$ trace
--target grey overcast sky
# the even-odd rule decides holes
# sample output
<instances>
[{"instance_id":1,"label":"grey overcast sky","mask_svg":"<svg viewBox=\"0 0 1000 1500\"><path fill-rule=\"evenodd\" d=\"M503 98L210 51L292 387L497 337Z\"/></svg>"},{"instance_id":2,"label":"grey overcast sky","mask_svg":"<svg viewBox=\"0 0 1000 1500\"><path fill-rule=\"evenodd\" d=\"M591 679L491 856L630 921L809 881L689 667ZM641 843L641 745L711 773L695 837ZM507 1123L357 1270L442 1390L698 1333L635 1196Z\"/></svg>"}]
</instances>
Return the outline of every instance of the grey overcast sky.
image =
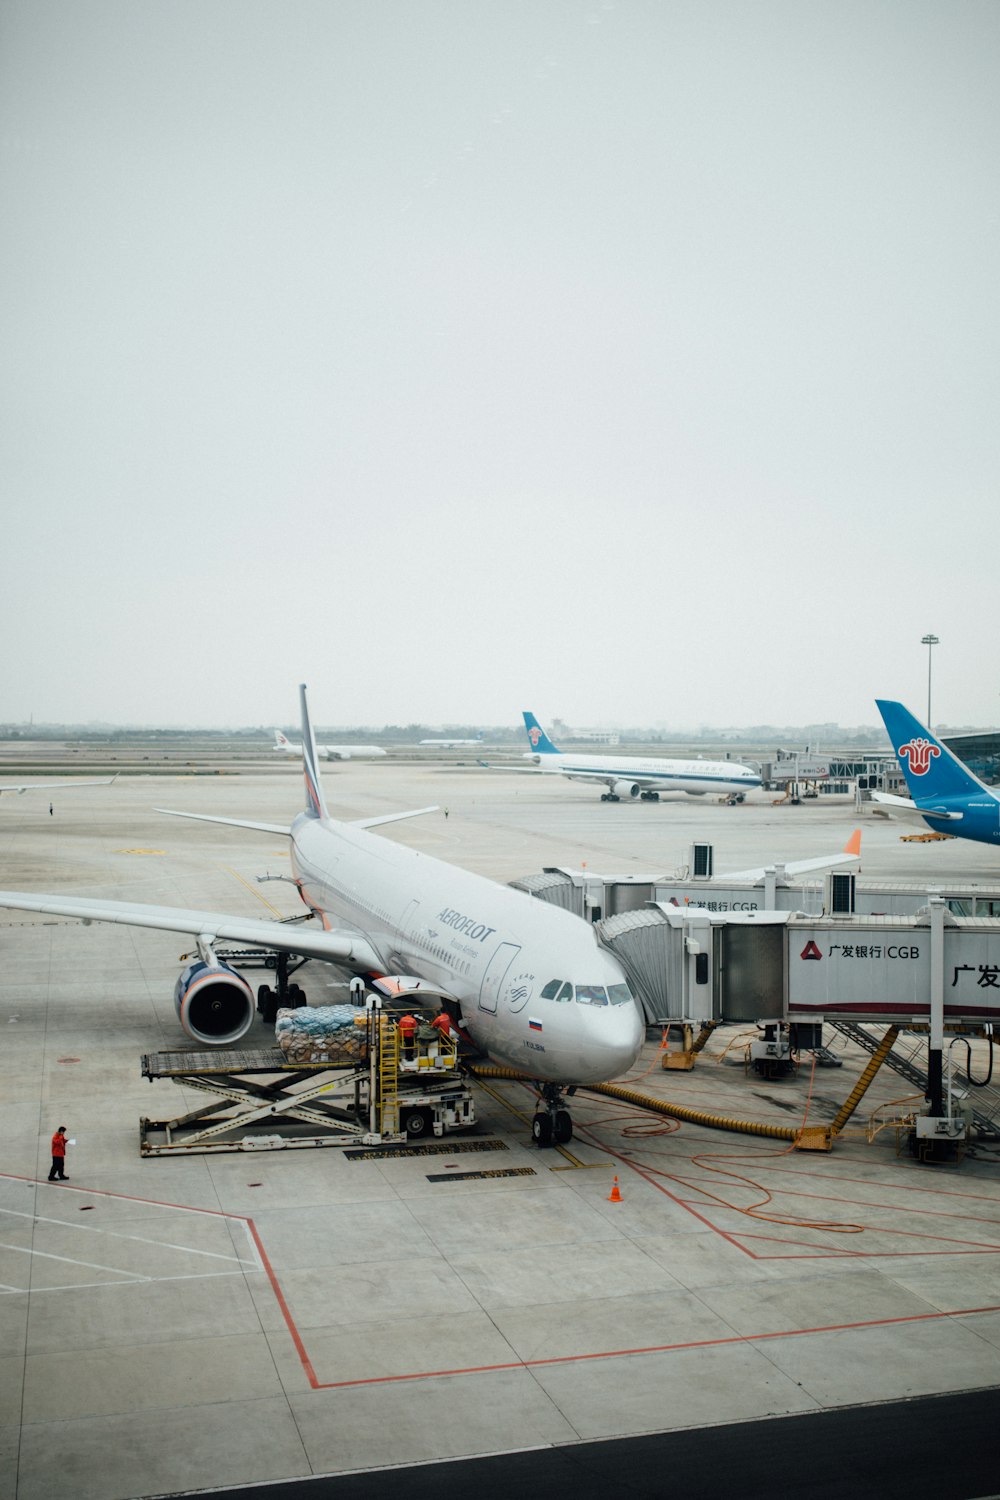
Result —
<instances>
[{"instance_id":1,"label":"grey overcast sky","mask_svg":"<svg viewBox=\"0 0 1000 1500\"><path fill-rule=\"evenodd\" d=\"M293 720L302 679L320 723L514 723L522 707L578 724L876 723L875 695L926 707L927 631L935 632L934 720L989 725L1000 723L997 604L1000 6L992 0L5 0L0 13L0 473L3 482L1 718L243 724Z\"/></svg>"}]
</instances>

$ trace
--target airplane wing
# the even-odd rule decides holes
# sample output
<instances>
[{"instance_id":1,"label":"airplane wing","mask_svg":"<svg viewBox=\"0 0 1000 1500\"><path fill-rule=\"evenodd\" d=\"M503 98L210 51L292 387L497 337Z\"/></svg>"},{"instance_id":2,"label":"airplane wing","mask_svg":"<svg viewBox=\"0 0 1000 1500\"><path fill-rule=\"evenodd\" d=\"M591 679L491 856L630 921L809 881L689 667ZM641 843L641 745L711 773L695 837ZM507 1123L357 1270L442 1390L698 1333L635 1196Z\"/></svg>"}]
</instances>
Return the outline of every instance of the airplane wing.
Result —
<instances>
[{"instance_id":1,"label":"airplane wing","mask_svg":"<svg viewBox=\"0 0 1000 1500\"><path fill-rule=\"evenodd\" d=\"M856 829L841 854L784 863L785 876L797 876L859 862L861 847L861 829ZM715 877L715 883L733 880L746 881L756 881L763 878L767 868L773 868L775 861L769 866L735 872L728 871Z\"/></svg>"},{"instance_id":2,"label":"airplane wing","mask_svg":"<svg viewBox=\"0 0 1000 1500\"><path fill-rule=\"evenodd\" d=\"M117 776L96 780L83 780L78 778L62 781L43 781L34 779L21 783L0 783L0 794L7 792L14 792L20 794L32 789L51 790L72 787L81 787L104 786L110 785L117 780Z\"/></svg>"},{"instance_id":3,"label":"airplane wing","mask_svg":"<svg viewBox=\"0 0 1000 1500\"><path fill-rule=\"evenodd\" d=\"M664 787L663 778L645 776L641 773L598 771L570 771L556 768L566 779L606 785L612 788L616 783L623 782L638 786L643 789L652 788L656 789Z\"/></svg>"},{"instance_id":4,"label":"airplane wing","mask_svg":"<svg viewBox=\"0 0 1000 1500\"><path fill-rule=\"evenodd\" d=\"M0 907L78 919L87 924L96 921L203 937L212 942L218 939L281 951L288 951L310 958L356 963L365 968L372 967L373 952L362 934L316 930L271 920L237 917L221 913L105 900L97 898L70 898L31 893L0 891Z\"/></svg>"}]
</instances>

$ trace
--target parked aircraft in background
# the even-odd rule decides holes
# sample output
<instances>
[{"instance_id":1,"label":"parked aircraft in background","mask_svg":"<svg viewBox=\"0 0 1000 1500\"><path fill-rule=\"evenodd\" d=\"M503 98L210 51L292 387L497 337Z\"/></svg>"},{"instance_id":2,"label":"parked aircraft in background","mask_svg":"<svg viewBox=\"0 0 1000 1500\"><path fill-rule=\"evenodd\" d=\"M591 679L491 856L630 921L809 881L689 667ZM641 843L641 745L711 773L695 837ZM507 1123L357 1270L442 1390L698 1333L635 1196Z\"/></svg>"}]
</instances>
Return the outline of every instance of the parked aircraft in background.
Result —
<instances>
[{"instance_id":1,"label":"parked aircraft in background","mask_svg":"<svg viewBox=\"0 0 1000 1500\"><path fill-rule=\"evenodd\" d=\"M427 738L418 742L420 746L443 748L473 747L482 745L482 736L480 735L475 738L468 739L458 738Z\"/></svg>"},{"instance_id":2,"label":"parked aircraft in background","mask_svg":"<svg viewBox=\"0 0 1000 1500\"><path fill-rule=\"evenodd\" d=\"M735 762L589 755L558 751L533 714L525 710L523 717L531 749L524 757L534 763L530 773L555 773L573 780L594 782L607 788L600 800L612 802L635 799L657 801L663 791L678 791L698 795L715 792L741 801L747 792L761 785L760 777L750 768ZM494 766L489 769L529 771L527 767Z\"/></svg>"},{"instance_id":3,"label":"parked aircraft in background","mask_svg":"<svg viewBox=\"0 0 1000 1500\"><path fill-rule=\"evenodd\" d=\"M29 779L23 782L0 783L0 795L7 793L13 793L22 794L27 791L36 790L50 791L62 788L104 786L110 785L117 780L117 775L112 777L95 780L86 780L75 778L62 781L47 781L36 779Z\"/></svg>"},{"instance_id":4,"label":"parked aircraft in background","mask_svg":"<svg viewBox=\"0 0 1000 1500\"><path fill-rule=\"evenodd\" d=\"M355 758L376 758L386 756L386 751L381 747L369 745L320 745L316 747L318 756L330 760L347 760ZM275 750L288 754L302 756L303 748L301 744L294 744L279 730L275 728Z\"/></svg>"},{"instance_id":5,"label":"parked aircraft in background","mask_svg":"<svg viewBox=\"0 0 1000 1500\"><path fill-rule=\"evenodd\" d=\"M598 941L594 929L570 912L371 833L369 829L416 814L401 812L347 823L330 818L324 799L304 686L300 689L306 809L288 826L187 813L172 814L289 837L293 883L322 930L206 911L22 892L0 892L0 906L187 934L196 938L199 957L183 969L174 992L179 1018L188 1034L201 1043L232 1047L247 1033L254 1019L254 995L247 981L213 951L219 940L332 962L364 977L407 976L427 981L475 1043L493 1058L543 1082L543 1099L531 1127L538 1144L569 1140L573 1126L561 1093L566 1086L608 1080L629 1069L645 1040L643 1021L620 964Z\"/></svg>"},{"instance_id":6,"label":"parked aircraft in background","mask_svg":"<svg viewBox=\"0 0 1000 1500\"><path fill-rule=\"evenodd\" d=\"M922 724L900 703L889 700L875 700L910 791L912 800L880 792L871 793L873 803L892 815L950 836L995 844L1000 842L1000 795L983 784L931 730Z\"/></svg>"}]
</instances>

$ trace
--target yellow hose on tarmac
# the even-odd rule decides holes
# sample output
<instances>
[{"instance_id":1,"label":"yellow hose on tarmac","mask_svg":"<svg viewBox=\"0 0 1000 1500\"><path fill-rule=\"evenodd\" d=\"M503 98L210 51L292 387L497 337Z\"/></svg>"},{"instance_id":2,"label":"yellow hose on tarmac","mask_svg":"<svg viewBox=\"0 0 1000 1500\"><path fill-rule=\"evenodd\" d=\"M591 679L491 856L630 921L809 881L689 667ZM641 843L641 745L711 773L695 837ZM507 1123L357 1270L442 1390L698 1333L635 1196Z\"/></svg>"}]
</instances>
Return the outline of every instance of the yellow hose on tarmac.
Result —
<instances>
[{"instance_id":1,"label":"yellow hose on tarmac","mask_svg":"<svg viewBox=\"0 0 1000 1500\"><path fill-rule=\"evenodd\" d=\"M596 1083L581 1086L582 1091L599 1094L618 1099L626 1103L692 1124L786 1141L795 1141L800 1133L799 1128L766 1124L754 1121L742 1121L670 1103L617 1084ZM532 1085L535 1081L511 1069L489 1067L471 1069L473 1076L522 1082Z\"/></svg>"}]
</instances>

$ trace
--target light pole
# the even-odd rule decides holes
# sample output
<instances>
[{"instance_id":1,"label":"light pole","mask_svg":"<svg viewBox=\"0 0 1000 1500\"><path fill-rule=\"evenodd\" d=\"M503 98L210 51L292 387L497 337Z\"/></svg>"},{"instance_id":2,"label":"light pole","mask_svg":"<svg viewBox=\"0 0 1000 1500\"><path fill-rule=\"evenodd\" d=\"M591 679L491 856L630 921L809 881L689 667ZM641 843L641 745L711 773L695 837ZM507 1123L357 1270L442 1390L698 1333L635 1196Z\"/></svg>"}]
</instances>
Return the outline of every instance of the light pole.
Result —
<instances>
[{"instance_id":1,"label":"light pole","mask_svg":"<svg viewBox=\"0 0 1000 1500\"><path fill-rule=\"evenodd\" d=\"M927 728L931 729L931 693L932 671L932 655L933 647L939 643L939 639L936 635L928 633L922 639L921 644L928 647L928 678L927 701Z\"/></svg>"}]
</instances>

